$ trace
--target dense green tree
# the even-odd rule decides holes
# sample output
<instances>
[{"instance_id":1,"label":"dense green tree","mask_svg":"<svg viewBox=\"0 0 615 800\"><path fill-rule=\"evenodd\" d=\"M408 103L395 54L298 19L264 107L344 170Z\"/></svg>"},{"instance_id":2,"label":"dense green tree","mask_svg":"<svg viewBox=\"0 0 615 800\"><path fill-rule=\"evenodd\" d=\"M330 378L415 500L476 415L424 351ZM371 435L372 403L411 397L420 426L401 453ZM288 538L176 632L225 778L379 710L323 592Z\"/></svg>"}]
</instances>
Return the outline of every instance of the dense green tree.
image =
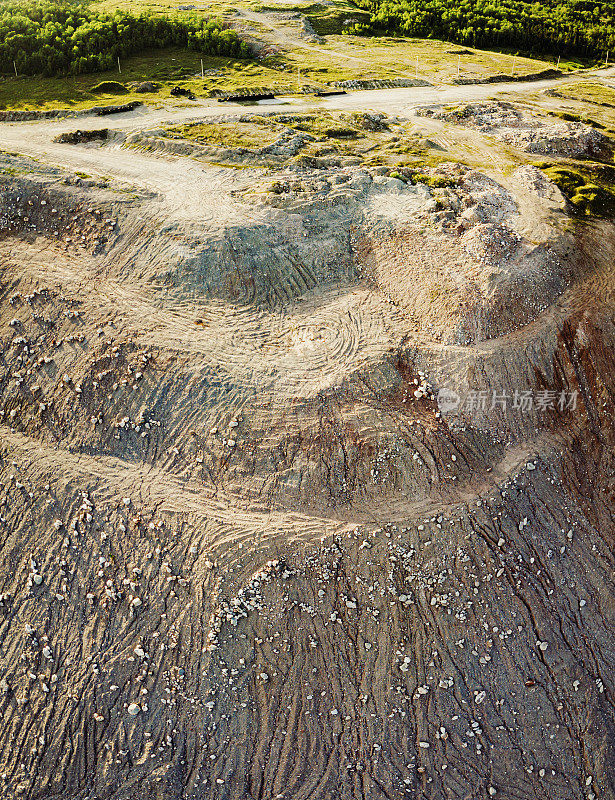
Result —
<instances>
[{"instance_id":1,"label":"dense green tree","mask_svg":"<svg viewBox=\"0 0 615 800\"><path fill-rule=\"evenodd\" d=\"M543 0L539 3L520 0L461 0L453 3L448 0L358 0L358 5L371 11L370 24L353 26L351 33L392 33L396 31L405 35L421 37L434 37L478 47L500 47L537 53L567 54L600 59L608 49L615 52L615 3L586 0Z\"/></svg>"},{"instance_id":2,"label":"dense green tree","mask_svg":"<svg viewBox=\"0 0 615 800\"><path fill-rule=\"evenodd\" d=\"M118 56L125 57L146 49L173 46L185 47L205 54L233 56L249 56L248 46L231 30L218 21L195 14L172 16L144 14L137 16L121 11L110 13L99 13L81 5L65 5L40 1L27 6L9 3L0 6L0 73L13 73L15 64L21 74L43 74L48 75L77 74L107 69L113 65Z\"/></svg>"}]
</instances>

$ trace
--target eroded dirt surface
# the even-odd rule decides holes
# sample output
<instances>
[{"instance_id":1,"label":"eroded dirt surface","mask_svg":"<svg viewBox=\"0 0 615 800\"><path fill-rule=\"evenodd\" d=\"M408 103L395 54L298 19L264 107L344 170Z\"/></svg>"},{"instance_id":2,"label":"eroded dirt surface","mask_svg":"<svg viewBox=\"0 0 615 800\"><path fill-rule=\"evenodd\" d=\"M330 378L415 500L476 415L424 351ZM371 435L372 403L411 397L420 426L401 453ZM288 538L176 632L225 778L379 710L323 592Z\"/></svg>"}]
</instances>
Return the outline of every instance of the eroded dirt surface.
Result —
<instances>
[{"instance_id":1,"label":"eroded dirt surface","mask_svg":"<svg viewBox=\"0 0 615 800\"><path fill-rule=\"evenodd\" d=\"M99 148L50 144L49 159L72 163L74 171L4 154L0 223L0 776L2 797L54 800L371 800L488 798L570 800L615 797L613 527L614 293L612 224L572 221L559 191L533 166L498 175L449 163L429 175L447 179L439 190L351 165L267 175L257 169L237 171L154 154L122 151L112 142ZM95 163L106 179L78 180L74 168ZM274 202L267 188L273 177L286 185Z\"/></svg>"}]
</instances>

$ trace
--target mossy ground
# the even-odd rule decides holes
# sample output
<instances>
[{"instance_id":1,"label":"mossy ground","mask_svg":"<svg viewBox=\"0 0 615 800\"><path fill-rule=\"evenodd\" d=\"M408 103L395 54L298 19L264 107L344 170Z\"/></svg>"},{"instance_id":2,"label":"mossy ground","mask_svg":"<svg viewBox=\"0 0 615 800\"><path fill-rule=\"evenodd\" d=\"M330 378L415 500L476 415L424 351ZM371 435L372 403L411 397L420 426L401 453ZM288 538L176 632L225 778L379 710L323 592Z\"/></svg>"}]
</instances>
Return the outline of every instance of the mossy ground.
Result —
<instances>
[{"instance_id":1,"label":"mossy ground","mask_svg":"<svg viewBox=\"0 0 615 800\"><path fill-rule=\"evenodd\" d=\"M254 117L248 122L210 123L203 123L177 126L167 129L166 134L173 138L178 138L205 144L209 144L231 148L237 148L255 150L273 142L283 130L283 126L276 124L275 121L262 118Z\"/></svg>"},{"instance_id":2,"label":"mossy ground","mask_svg":"<svg viewBox=\"0 0 615 800\"><path fill-rule=\"evenodd\" d=\"M576 163L558 164L544 162L539 165L545 173L560 189L577 213L585 216L612 217L615 212L615 167L593 162L585 163L581 166Z\"/></svg>"},{"instance_id":3,"label":"mossy ground","mask_svg":"<svg viewBox=\"0 0 615 800\"><path fill-rule=\"evenodd\" d=\"M305 144L298 159L348 157L358 158L366 166L385 165L393 168L416 167L425 164L434 165L443 159L439 151L430 149L429 143L412 132L410 126L397 124L385 125L382 130L366 130L359 115L336 112L316 112L303 114L276 114L264 116L255 115L246 121L201 123L176 126L166 129L166 136L243 150L256 150L276 140L285 129L308 133L314 140Z\"/></svg>"}]
</instances>

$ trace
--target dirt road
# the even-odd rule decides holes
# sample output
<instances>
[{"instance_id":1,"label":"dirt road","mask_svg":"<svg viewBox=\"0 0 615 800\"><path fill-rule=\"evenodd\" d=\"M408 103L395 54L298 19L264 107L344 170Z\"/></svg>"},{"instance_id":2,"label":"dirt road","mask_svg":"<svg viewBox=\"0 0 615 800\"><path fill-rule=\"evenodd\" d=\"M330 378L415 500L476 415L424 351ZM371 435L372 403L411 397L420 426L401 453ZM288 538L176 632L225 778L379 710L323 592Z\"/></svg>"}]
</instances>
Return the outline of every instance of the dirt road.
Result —
<instances>
[{"instance_id":1,"label":"dirt road","mask_svg":"<svg viewBox=\"0 0 615 800\"><path fill-rule=\"evenodd\" d=\"M249 172L241 176L235 171L197 165L187 159L153 157L122 148L119 144L92 148L77 147L52 142L56 136L78 124L79 129L96 129L102 125L98 117L83 117L76 121L63 119L28 122L0 123L0 147L10 152L16 152L71 169L102 177L108 176L162 196L169 212L182 218L230 222L241 218L229 196L230 190L249 185L255 177ZM487 85L425 87L352 92L348 94L315 100L300 100L295 98L259 105L254 111L282 112L321 109L346 111L373 109L410 117L416 108L434 103L452 103L482 100L510 90L518 93L539 91L566 82L569 77L536 82ZM112 117L111 129L126 134L156 127L194 121L233 112L248 113L246 106L198 101L189 107L172 111L146 107ZM615 68L584 73L588 80L615 76Z\"/></svg>"}]
</instances>

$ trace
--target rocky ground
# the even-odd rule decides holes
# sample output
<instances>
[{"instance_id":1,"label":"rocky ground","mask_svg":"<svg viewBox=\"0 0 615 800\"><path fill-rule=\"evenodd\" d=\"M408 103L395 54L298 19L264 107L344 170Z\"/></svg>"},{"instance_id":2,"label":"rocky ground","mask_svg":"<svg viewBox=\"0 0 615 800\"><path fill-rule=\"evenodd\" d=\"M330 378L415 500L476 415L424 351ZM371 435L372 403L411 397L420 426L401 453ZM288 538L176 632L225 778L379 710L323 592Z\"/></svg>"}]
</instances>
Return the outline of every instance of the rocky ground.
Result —
<instances>
[{"instance_id":1,"label":"rocky ground","mask_svg":"<svg viewBox=\"0 0 615 800\"><path fill-rule=\"evenodd\" d=\"M574 219L560 191L531 163L503 172L447 162L423 169L376 167L346 159L237 170L126 146L124 137L50 146L48 153L105 170L89 177L19 155L3 154L0 217L0 782L6 800L291 800L512 799L587 800L615 797L613 431L615 393L613 223Z\"/></svg>"},{"instance_id":2,"label":"rocky ground","mask_svg":"<svg viewBox=\"0 0 615 800\"><path fill-rule=\"evenodd\" d=\"M421 113L439 119L472 127L495 136L504 142L529 153L577 158L589 157L594 158L607 155L613 150L608 137L590 125L574 121L555 122L552 118L537 115L519 108L511 103L495 101L492 102L472 104L451 109L426 109Z\"/></svg>"}]
</instances>

